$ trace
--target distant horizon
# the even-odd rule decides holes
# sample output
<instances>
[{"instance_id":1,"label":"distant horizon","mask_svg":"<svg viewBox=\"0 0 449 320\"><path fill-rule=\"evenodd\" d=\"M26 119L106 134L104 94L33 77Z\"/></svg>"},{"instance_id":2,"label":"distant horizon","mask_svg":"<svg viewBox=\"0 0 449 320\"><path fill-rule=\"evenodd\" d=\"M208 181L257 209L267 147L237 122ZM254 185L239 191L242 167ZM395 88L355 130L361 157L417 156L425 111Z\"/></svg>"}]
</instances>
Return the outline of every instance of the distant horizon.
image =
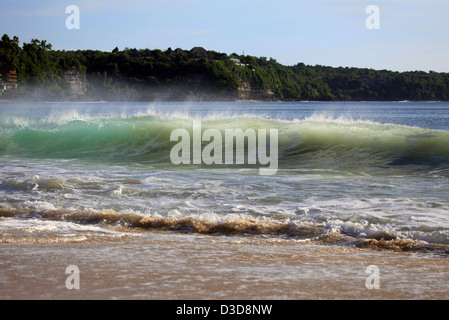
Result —
<instances>
[{"instance_id":1,"label":"distant horizon","mask_svg":"<svg viewBox=\"0 0 449 320\"><path fill-rule=\"evenodd\" d=\"M393 2L384 0L371 1L363 0L355 2L351 0L281 0L277 2L249 0L245 1L159 0L98 1L77 0L68 2L55 0L20 0L2 4L0 15L0 28L5 34L18 36L21 42L30 42L33 38L46 40L54 45L54 50L88 50L111 51L115 48L150 48L164 50L168 48L189 48L200 46L206 49L229 54L234 53L258 57L271 57L283 65L290 66L301 62L310 66L348 67L401 72L424 71L449 72L449 43L444 41L449 25L446 15L449 10L449 2L444 0L398 0ZM66 20L69 16L65 9L70 5L78 5L80 13L80 28L76 30L66 28ZM365 25L371 16L367 9L372 4L379 8L379 27L371 30Z\"/></svg>"}]
</instances>

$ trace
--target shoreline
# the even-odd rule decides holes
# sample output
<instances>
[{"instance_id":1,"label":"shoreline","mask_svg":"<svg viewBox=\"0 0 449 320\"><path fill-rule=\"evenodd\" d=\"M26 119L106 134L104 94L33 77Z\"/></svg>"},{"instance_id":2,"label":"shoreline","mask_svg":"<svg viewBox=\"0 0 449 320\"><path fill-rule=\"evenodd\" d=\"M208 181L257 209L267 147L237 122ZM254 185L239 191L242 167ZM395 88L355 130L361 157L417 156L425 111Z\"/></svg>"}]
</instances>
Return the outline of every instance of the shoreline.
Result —
<instances>
[{"instance_id":1,"label":"shoreline","mask_svg":"<svg viewBox=\"0 0 449 320\"><path fill-rule=\"evenodd\" d=\"M147 300L248 300L335 299L339 300L430 299L447 299L449 291L449 264L447 258L428 254L371 250L325 245L310 245L294 241L270 241L266 239L254 238L188 235L178 233L146 232L137 237L122 238L118 240L57 244L1 244L0 252L2 288L0 299L39 299L88 300L92 299ZM68 275L64 272L69 265L76 265L80 271L80 290L68 290L65 285ZM366 284L369 276L367 267L372 265L379 266L379 289L368 289Z\"/></svg>"}]
</instances>

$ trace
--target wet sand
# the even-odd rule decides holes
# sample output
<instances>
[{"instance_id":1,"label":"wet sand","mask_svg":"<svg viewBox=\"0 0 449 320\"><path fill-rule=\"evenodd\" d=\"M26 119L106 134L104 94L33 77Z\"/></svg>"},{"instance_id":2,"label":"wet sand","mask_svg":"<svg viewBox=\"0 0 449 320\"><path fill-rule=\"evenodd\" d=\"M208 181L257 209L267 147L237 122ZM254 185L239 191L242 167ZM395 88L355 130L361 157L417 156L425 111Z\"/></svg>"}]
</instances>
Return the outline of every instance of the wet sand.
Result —
<instances>
[{"instance_id":1,"label":"wet sand","mask_svg":"<svg viewBox=\"0 0 449 320\"><path fill-rule=\"evenodd\" d=\"M314 245L288 240L272 240L250 237L199 236L190 234L158 233L145 232L141 235L114 240L71 243L26 243L0 244L0 278L1 282L0 299L189 299L220 299L241 300L266 299L447 299L449 295L449 259L432 254L378 251L327 245ZM80 271L80 288L69 290L66 286L66 268L70 265L76 265ZM369 274L365 272L368 265L376 265L380 270L379 289L367 289L365 283Z\"/></svg>"}]
</instances>

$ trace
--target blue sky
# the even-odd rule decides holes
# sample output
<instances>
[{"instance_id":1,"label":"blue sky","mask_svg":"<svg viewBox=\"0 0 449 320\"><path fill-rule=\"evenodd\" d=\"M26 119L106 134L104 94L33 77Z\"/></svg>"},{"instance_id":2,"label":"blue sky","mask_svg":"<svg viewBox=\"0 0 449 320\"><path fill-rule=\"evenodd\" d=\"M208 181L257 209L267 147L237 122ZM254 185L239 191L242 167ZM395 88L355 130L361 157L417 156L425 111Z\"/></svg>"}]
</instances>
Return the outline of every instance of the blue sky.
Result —
<instances>
[{"instance_id":1,"label":"blue sky","mask_svg":"<svg viewBox=\"0 0 449 320\"><path fill-rule=\"evenodd\" d=\"M279 0L275 1L255 0L149 0L103 1L71 0L15 0L1 3L0 22L0 34L18 35L21 43L28 42L33 38L50 41L54 49L95 49L109 51L116 47L174 49L178 47L188 49L197 46L221 52L270 57L285 65L291 65L301 62L309 65L350 66L401 71L416 70L449 72L449 0ZM67 16L65 10L68 5L77 5L80 10L80 30L67 30L65 23ZM364 24L369 15L364 12L368 5L377 5L380 10L380 29L368 30Z\"/></svg>"}]
</instances>

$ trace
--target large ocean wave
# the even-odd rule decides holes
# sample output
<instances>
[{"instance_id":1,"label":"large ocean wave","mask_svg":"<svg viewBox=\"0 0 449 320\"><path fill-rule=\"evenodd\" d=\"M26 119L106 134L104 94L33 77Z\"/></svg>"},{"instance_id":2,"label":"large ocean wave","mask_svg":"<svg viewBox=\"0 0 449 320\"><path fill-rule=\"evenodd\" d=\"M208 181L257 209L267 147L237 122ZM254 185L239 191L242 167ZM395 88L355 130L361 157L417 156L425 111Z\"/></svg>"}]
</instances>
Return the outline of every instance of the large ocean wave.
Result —
<instances>
[{"instance_id":1,"label":"large ocean wave","mask_svg":"<svg viewBox=\"0 0 449 320\"><path fill-rule=\"evenodd\" d=\"M425 164L424 165L449 165L449 132L392 124L384 124L347 118L331 118L319 115L302 119L290 120L272 119L260 116L249 115L229 116L211 116L196 118L183 114L160 114L153 112L144 112L131 115L93 117L70 114L64 117L44 118L2 115L0 121L2 125L0 133L0 153L4 155L16 155L40 158L69 158L102 159L138 162L169 162L170 151L176 142L170 141L170 133L177 128L182 128L192 133L192 120L200 120L203 131L210 128L217 129L224 135L224 129L261 130L277 129L279 133L279 163L281 168L314 163L321 166L348 165L352 166ZM210 142L202 141L203 147Z\"/></svg>"}]
</instances>

